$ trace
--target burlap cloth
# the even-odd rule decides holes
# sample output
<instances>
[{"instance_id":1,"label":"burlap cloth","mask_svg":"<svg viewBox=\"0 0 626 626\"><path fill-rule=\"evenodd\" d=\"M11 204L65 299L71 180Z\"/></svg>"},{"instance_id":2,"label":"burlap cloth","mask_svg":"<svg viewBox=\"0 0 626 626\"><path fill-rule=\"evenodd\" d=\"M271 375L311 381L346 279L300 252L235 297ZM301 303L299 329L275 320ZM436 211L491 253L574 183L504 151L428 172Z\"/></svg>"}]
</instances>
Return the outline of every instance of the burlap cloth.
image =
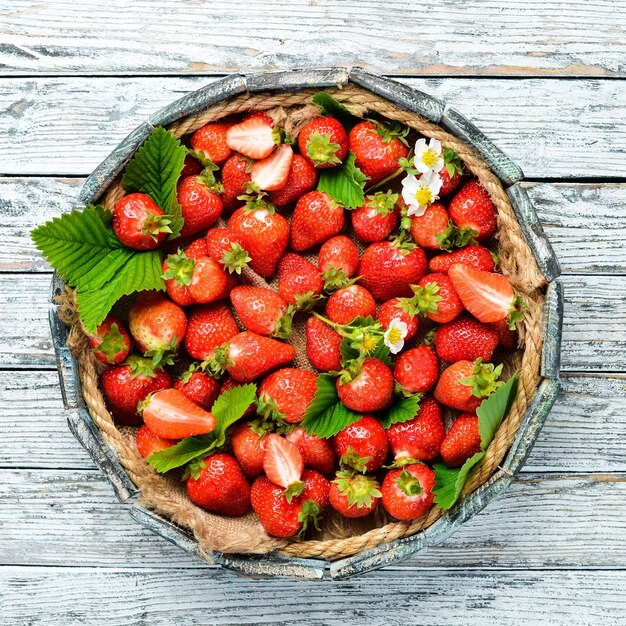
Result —
<instances>
[{"instance_id":1,"label":"burlap cloth","mask_svg":"<svg viewBox=\"0 0 626 626\"><path fill-rule=\"evenodd\" d=\"M119 461L141 492L141 502L192 531L199 543L201 553L210 561L210 551L229 553L264 553L275 551L291 556L336 559L348 556L385 542L414 534L430 525L446 512L434 506L428 514L411 522L397 522L390 519L381 508L369 519L349 521L331 512L327 515L322 533L312 539L285 541L268 536L252 512L236 519L213 514L193 505L186 495L180 475L169 476L157 475L139 454L135 444L135 429L117 427L106 408L98 382L101 365L92 355L74 308L73 294L68 290L63 294L59 309L61 317L70 325L69 344L77 358L84 399L94 421L118 454ZM511 411L500 427L483 460L471 473L463 492L470 493L482 484L496 471L512 441L540 379L540 359L542 343L542 312L544 279L523 236L507 197L498 179L472 149L437 125L416 114L404 111L387 101L363 89L350 85L327 91L358 115L373 114L402 122L425 137L438 139L444 147L452 147L463 161L465 170L473 173L487 190L498 210L498 243L502 269L526 303L525 320L519 325L520 339L518 352L503 356L507 371L519 370L519 393ZM191 133L207 123L229 115L254 110L270 110L273 117L284 124L287 131L294 136L302 125L319 113L311 103L312 89L294 93L278 94L246 94L217 104L198 114L187 117L170 126L169 130L178 137ZM306 355L302 322L296 322L292 341L298 353L295 362L297 366L311 368ZM111 210L124 193L117 179L106 192L102 203ZM266 285L265 279L248 270L243 279L250 284Z\"/></svg>"}]
</instances>

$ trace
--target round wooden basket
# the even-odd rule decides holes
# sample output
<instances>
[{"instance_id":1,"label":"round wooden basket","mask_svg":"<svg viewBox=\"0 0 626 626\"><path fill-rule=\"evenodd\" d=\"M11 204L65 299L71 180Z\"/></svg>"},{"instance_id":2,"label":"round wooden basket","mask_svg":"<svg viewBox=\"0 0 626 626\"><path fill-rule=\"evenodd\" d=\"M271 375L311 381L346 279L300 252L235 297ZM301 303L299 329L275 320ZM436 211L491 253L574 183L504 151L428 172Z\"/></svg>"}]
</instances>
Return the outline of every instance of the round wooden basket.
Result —
<instances>
[{"instance_id":1,"label":"round wooden basket","mask_svg":"<svg viewBox=\"0 0 626 626\"><path fill-rule=\"evenodd\" d=\"M506 366L520 370L519 394L507 418L503 421L482 462L471 473L458 503L448 512L434 506L427 515L412 522L397 522L381 517L377 526L289 542L260 537L253 550L237 546L250 546L259 522L224 529L225 520L193 506L165 477L157 476L139 455L130 436L115 426L98 388L98 367L86 346L86 338L71 308L71 298L58 276L53 278L50 319L69 427L110 480L120 500L138 522L203 559L246 574L321 577L329 570L331 577L342 578L398 561L427 546L437 545L506 488L524 462L557 395L562 314L562 292L557 261L522 184L522 171L465 118L439 100L401 84L356 68L311 70L228 76L178 100L156 114L130 134L88 178L78 198L80 206L97 201L111 208L120 196L119 176L125 164L156 125L165 127L180 138L207 123L232 114L255 110L279 109L291 120L306 116L312 94L323 89L358 113L399 121L424 136L435 138L461 156L465 169L477 177L489 193L498 211L498 241L502 269L526 302L526 320L519 326L521 347ZM230 542L219 541L225 530ZM242 536L240 545L232 536Z\"/></svg>"}]
</instances>

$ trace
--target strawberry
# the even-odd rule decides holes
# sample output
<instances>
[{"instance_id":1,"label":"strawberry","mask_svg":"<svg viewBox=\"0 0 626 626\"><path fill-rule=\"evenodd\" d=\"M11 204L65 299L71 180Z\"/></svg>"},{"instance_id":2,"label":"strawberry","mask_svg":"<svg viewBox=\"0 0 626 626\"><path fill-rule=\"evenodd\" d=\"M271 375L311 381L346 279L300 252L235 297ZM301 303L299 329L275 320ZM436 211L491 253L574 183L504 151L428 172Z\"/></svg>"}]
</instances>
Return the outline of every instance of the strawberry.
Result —
<instances>
[{"instance_id":1,"label":"strawberry","mask_svg":"<svg viewBox=\"0 0 626 626\"><path fill-rule=\"evenodd\" d=\"M272 433L265 436L263 468L268 479L276 485L284 488L288 498L299 495L304 487L301 478L304 468L303 458L296 446L278 434Z\"/></svg>"},{"instance_id":2,"label":"strawberry","mask_svg":"<svg viewBox=\"0 0 626 626\"><path fill-rule=\"evenodd\" d=\"M105 371L101 376L100 381L108 410L118 424L127 425L138 425L143 422L137 411L137 405L151 393L171 386L171 377L165 370L154 369L150 360L131 355L124 364L115 366Z\"/></svg>"},{"instance_id":3,"label":"strawberry","mask_svg":"<svg viewBox=\"0 0 626 626\"><path fill-rule=\"evenodd\" d=\"M185 157L183 169L181 171L180 176L180 180L188 176L195 175L199 174L203 169L201 163L195 158L190 155L186 155Z\"/></svg>"},{"instance_id":4,"label":"strawberry","mask_svg":"<svg viewBox=\"0 0 626 626\"><path fill-rule=\"evenodd\" d=\"M386 460L389 448L387 433L374 415L364 415L359 420L348 426L335 435L333 442L334 450L342 465L362 473L374 472L380 468Z\"/></svg>"},{"instance_id":5,"label":"strawberry","mask_svg":"<svg viewBox=\"0 0 626 626\"><path fill-rule=\"evenodd\" d=\"M399 355L394 368L394 378L403 391L408 394L419 393L423 393L430 390L437 381L439 373L439 363L436 352L429 346L423 345L408 350Z\"/></svg>"},{"instance_id":6,"label":"strawberry","mask_svg":"<svg viewBox=\"0 0 626 626\"><path fill-rule=\"evenodd\" d=\"M400 159L408 157L409 150L403 142L403 138L406 133L384 125L370 121L363 121L354 126L348 136L349 148L355 155L355 163L362 173L369 178L368 185L373 185L396 172L399 168Z\"/></svg>"},{"instance_id":7,"label":"strawberry","mask_svg":"<svg viewBox=\"0 0 626 626\"><path fill-rule=\"evenodd\" d=\"M324 281L324 288L328 291L330 291L344 287L349 283L349 279L353 276L358 268L359 262L359 252L356 246L349 237L342 235L338 235L325 242L320 248L318 259L318 265Z\"/></svg>"},{"instance_id":8,"label":"strawberry","mask_svg":"<svg viewBox=\"0 0 626 626\"><path fill-rule=\"evenodd\" d=\"M206 305L197 306L192 309L189 317L187 333L185 337L185 348L189 355L193 358L203 361L211 357L217 348L227 342L239 332L239 327L228 307L222 303L214 303Z\"/></svg>"},{"instance_id":9,"label":"strawberry","mask_svg":"<svg viewBox=\"0 0 626 626\"><path fill-rule=\"evenodd\" d=\"M462 360L473 360L480 358L485 362L489 362L498 343L498 333L488 325L482 323L467 315L463 315L451 322L440 326L437 330L435 336L435 345L438 356L443 360L452 363Z\"/></svg>"},{"instance_id":10,"label":"strawberry","mask_svg":"<svg viewBox=\"0 0 626 626\"><path fill-rule=\"evenodd\" d=\"M161 438L156 435L144 424L138 430L136 437L136 444L139 452L143 458L147 458L154 452L155 452L167 449L176 444L175 440Z\"/></svg>"},{"instance_id":11,"label":"strawberry","mask_svg":"<svg viewBox=\"0 0 626 626\"><path fill-rule=\"evenodd\" d=\"M310 434L300 427L297 427L286 435L286 439L296 445L302 456L304 462L304 466L314 470L323 475L329 475L333 473L335 468L335 457L333 449L328 439L322 439L313 434Z\"/></svg>"},{"instance_id":12,"label":"strawberry","mask_svg":"<svg viewBox=\"0 0 626 626\"><path fill-rule=\"evenodd\" d=\"M116 365L125 360L129 353L131 348L131 337L128 331L120 319L112 315L108 315L104 320L97 328L95 333L87 335L88 344L93 351L94 356L100 361L108 365Z\"/></svg>"},{"instance_id":13,"label":"strawberry","mask_svg":"<svg viewBox=\"0 0 626 626\"><path fill-rule=\"evenodd\" d=\"M387 365L377 358L370 357L365 359L356 375L352 373L348 376L342 376L338 378L336 384L339 397L342 403L350 409L357 412L366 413L387 409L391 405L393 397L393 374Z\"/></svg>"},{"instance_id":14,"label":"strawberry","mask_svg":"<svg viewBox=\"0 0 626 626\"><path fill-rule=\"evenodd\" d=\"M253 270L262 276L267 277L273 276L276 272L276 268L288 245L290 228L288 222L283 216L273 213L267 208L261 208L250 211L245 207L240 207L231 217L228 224L229 230L240 238L243 246L251 259L250 266Z\"/></svg>"},{"instance_id":15,"label":"strawberry","mask_svg":"<svg viewBox=\"0 0 626 626\"><path fill-rule=\"evenodd\" d=\"M394 298L382 304L378 310L378 319L384 331L388 328L392 320L397 319L403 322L407 325L407 334L404 341L410 340L417 332L419 325L419 320L418 316L406 311L403 307L402 301L398 298Z\"/></svg>"},{"instance_id":16,"label":"strawberry","mask_svg":"<svg viewBox=\"0 0 626 626\"><path fill-rule=\"evenodd\" d=\"M235 273L240 274L242 270L247 267L251 259L243 247L240 237L226 228L214 228L208 231L206 238L206 255L218 262L230 273Z\"/></svg>"},{"instance_id":17,"label":"strawberry","mask_svg":"<svg viewBox=\"0 0 626 626\"><path fill-rule=\"evenodd\" d=\"M295 306L297 310L303 311L310 310L321 298L324 285L321 275L317 267L310 261L294 253L286 253L280 261L278 271L278 292L286 302Z\"/></svg>"},{"instance_id":18,"label":"strawberry","mask_svg":"<svg viewBox=\"0 0 626 626\"><path fill-rule=\"evenodd\" d=\"M434 202L429 205L421 216L413 216L410 218L411 222L410 232L414 242L423 248L434 250L448 249L447 242L451 232L449 215L442 203Z\"/></svg>"},{"instance_id":19,"label":"strawberry","mask_svg":"<svg viewBox=\"0 0 626 626\"><path fill-rule=\"evenodd\" d=\"M232 150L240 153L252 159L263 159L271 154L276 147L276 133L267 119L261 116L248 116L245 120L228 128L226 132L226 145Z\"/></svg>"},{"instance_id":20,"label":"strawberry","mask_svg":"<svg viewBox=\"0 0 626 626\"><path fill-rule=\"evenodd\" d=\"M223 210L229 213L241 206L242 202L238 197L246 193L246 189L251 180L251 174L252 164L251 160L238 154L234 154L223 164L221 180L224 190L222 194Z\"/></svg>"},{"instance_id":21,"label":"strawberry","mask_svg":"<svg viewBox=\"0 0 626 626\"><path fill-rule=\"evenodd\" d=\"M155 249L163 243L171 231L169 225L170 221L164 213L148 195L141 193L133 193L123 197L116 205L113 212L112 226L117 237L122 244L131 248L143 251Z\"/></svg>"},{"instance_id":22,"label":"strawberry","mask_svg":"<svg viewBox=\"0 0 626 626\"><path fill-rule=\"evenodd\" d=\"M137 349L148 356L163 357L169 353L176 352L185 335L187 327L187 318L181 307L163 296L159 291L141 292L129 312L129 329L135 341Z\"/></svg>"},{"instance_id":23,"label":"strawberry","mask_svg":"<svg viewBox=\"0 0 626 626\"><path fill-rule=\"evenodd\" d=\"M284 299L276 292L268 288L242 285L231 290L230 295L231 302L241 322L245 328L261 335L270 335L281 338L286 338L290 336L293 313Z\"/></svg>"},{"instance_id":24,"label":"strawberry","mask_svg":"<svg viewBox=\"0 0 626 626\"><path fill-rule=\"evenodd\" d=\"M453 424L446 436L441 446L441 456L447 466L452 467L459 467L463 465L466 460L481 450L481 438L479 432L479 424L478 417L473 414L466 413L459 416Z\"/></svg>"},{"instance_id":25,"label":"strawberry","mask_svg":"<svg viewBox=\"0 0 626 626\"><path fill-rule=\"evenodd\" d=\"M302 155L306 156L314 166L320 169L339 166L348 155L348 137L344 128L338 120L330 116L316 117L306 124L300 131L298 138L298 146Z\"/></svg>"},{"instance_id":26,"label":"strawberry","mask_svg":"<svg viewBox=\"0 0 626 626\"><path fill-rule=\"evenodd\" d=\"M265 452L265 445L266 439L265 434L259 434L256 429L254 423L239 423L236 427L232 434L231 441L233 452L245 475L249 478L254 478L263 472L263 460Z\"/></svg>"},{"instance_id":27,"label":"strawberry","mask_svg":"<svg viewBox=\"0 0 626 626\"><path fill-rule=\"evenodd\" d=\"M393 242L385 241L371 244L364 252L357 272L361 276L360 283L371 292L372 296L378 301L384 302L393 298L410 296L412 292L410 285L418 283L426 273L427 262L424 252L419 247L412 248L398 241Z\"/></svg>"},{"instance_id":28,"label":"strawberry","mask_svg":"<svg viewBox=\"0 0 626 626\"><path fill-rule=\"evenodd\" d=\"M194 152L203 153L204 157L210 160L217 165L221 165L231 156L232 152L231 148L227 144L227 132L232 124L222 121L209 123L203 126L194 133L191 138L191 145Z\"/></svg>"},{"instance_id":29,"label":"strawberry","mask_svg":"<svg viewBox=\"0 0 626 626\"><path fill-rule=\"evenodd\" d=\"M347 324L359 316L365 317L370 316L375 317L376 313L376 305L373 297L365 288L359 285L353 285L336 291L331 295L326 304L326 315L332 321L339 324Z\"/></svg>"},{"instance_id":30,"label":"strawberry","mask_svg":"<svg viewBox=\"0 0 626 626\"><path fill-rule=\"evenodd\" d=\"M437 457L446 434L440 405L429 395L421 399L418 412L414 418L408 421L391 425L387 432L391 449L395 459L413 459L421 461L430 461Z\"/></svg>"},{"instance_id":31,"label":"strawberry","mask_svg":"<svg viewBox=\"0 0 626 626\"><path fill-rule=\"evenodd\" d=\"M521 301L516 295L507 276L479 270L464 264L456 264L450 267L448 274L465 308L481 322L496 322L507 318L511 327L523 318L523 314L519 310L522 305Z\"/></svg>"},{"instance_id":32,"label":"strawberry","mask_svg":"<svg viewBox=\"0 0 626 626\"><path fill-rule=\"evenodd\" d=\"M293 155L292 147L286 144L282 144L269 156L256 162L252 167L251 174L251 182L255 184L260 190L271 191L282 189L285 185L289 176Z\"/></svg>"},{"instance_id":33,"label":"strawberry","mask_svg":"<svg viewBox=\"0 0 626 626\"><path fill-rule=\"evenodd\" d=\"M168 255L162 264L162 268L163 272L162 277L165 283L167 294L174 302L180 306L186 306L196 303L189 290L189 284L192 278L195 265L193 258L189 257L186 253L179 249L177 253Z\"/></svg>"},{"instance_id":34,"label":"strawberry","mask_svg":"<svg viewBox=\"0 0 626 626\"><path fill-rule=\"evenodd\" d=\"M492 254L488 249L478 245L470 245L464 248L436 256L431 259L429 263L430 270L434 272L447 274L451 266L457 263L468 265L480 270L490 272L495 270L495 262Z\"/></svg>"},{"instance_id":35,"label":"strawberry","mask_svg":"<svg viewBox=\"0 0 626 626\"><path fill-rule=\"evenodd\" d=\"M292 361L295 355L295 349L290 345L246 330L234 336L230 341L228 351L228 362L225 369L237 381L246 383L261 377L272 370L285 365Z\"/></svg>"},{"instance_id":36,"label":"strawberry","mask_svg":"<svg viewBox=\"0 0 626 626\"><path fill-rule=\"evenodd\" d=\"M220 392L220 383L214 378L201 371L197 371L193 364L174 384L174 388L182 393L193 402L207 411L210 411Z\"/></svg>"},{"instance_id":37,"label":"strawberry","mask_svg":"<svg viewBox=\"0 0 626 626\"><path fill-rule=\"evenodd\" d=\"M280 189L275 190L270 193L270 201L275 205L279 207L284 207L295 202L305 194L315 189L318 177L316 170L309 160L299 154L294 154L288 176L285 185Z\"/></svg>"},{"instance_id":38,"label":"strawberry","mask_svg":"<svg viewBox=\"0 0 626 626\"><path fill-rule=\"evenodd\" d=\"M203 236L191 242L186 248L184 252L187 257L195 260L203 256L209 256L207 242Z\"/></svg>"},{"instance_id":39,"label":"strawberry","mask_svg":"<svg viewBox=\"0 0 626 626\"><path fill-rule=\"evenodd\" d=\"M340 470L331 484L329 494L330 505L345 518L359 518L367 515L376 509L381 498L380 486L374 478L360 474L355 474L348 470Z\"/></svg>"},{"instance_id":40,"label":"strawberry","mask_svg":"<svg viewBox=\"0 0 626 626\"><path fill-rule=\"evenodd\" d=\"M190 294L196 303L205 304L227 298L232 288L237 284L236 279L225 272L221 264L208 256L194 259L194 267L192 277L188 287Z\"/></svg>"},{"instance_id":41,"label":"strawberry","mask_svg":"<svg viewBox=\"0 0 626 626\"><path fill-rule=\"evenodd\" d=\"M303 251L326 241L341 231L345 225L344 209L339 205L326 193L317 191L311 191L300 198L294 209L291 221L291 235L290 246L295 251Z\"/></svg>"},{"instance_id":42,"label":"strawberry","mask_svg":"<svg viewBox=\"0 0 626 626\"><path fill-rule=\"evenodd\" d=\"M326 372L331 371L339 371L341 368L341 357L340 346L343 338L334 330L315 316L311 316L307 321L306 326L306 345L307 355L311 364L319 370Z\"/></svg>"},{"instance_id":43,"label":"strawberry","mask_svg":"<svg viewBox=\"0 0 626 626\"><path fill-rule=\"evenodd\" d=\"M470 180L457 192L450 202L448 209L450 217L457 228L475 231L474 237L477 241L481 242L491 237L497 228L496 215L496 208L490 198L488 193L477 180Z\"/></svg>"},{"instance_id":44,"label":"strawberry","mask_svg":"<svg viewBox=\"0 0 626 626\"><path fill-rule=\"evenodd\" d=\"M401 469L393 469L386 475L381 488L383 506L388 513L397 519L403 521L409 521L425 515L431 507L434 501L432 490L435 484L434 472L424 464L413 464Z\"/></svg>"},{"instance_id":45,"label":"strawberry","mask_svg":"<svg viewBox=\"0 0 626 626\"><path fill-rule=\"evenodd\" d=\"M452 192L460 184L463 173L462 163L460 158L452 148L445 148L443 152L445 166L439 172L439 176L442 184L438 196L442 197Z\"/></svg>"},{"instance_id":46,"label":"strawberry","mask_svg":"<svg viewBox=\"0 0 626 626\"><path fill-rule=\"evenodd\" d=\"M374 242L381 241L387 238L397 226L399 221L399 212L397 206L399 196L389 191L385 193L380 192L367 196L364 204L352 212L352 226L356 236L361 242Z\"/></svg>"},{"instance_id":47,"label":"strawberry","mask_svg":"<svg viewBox=\"0 0 626 626\"><path fill-rule=\"evenodd\" d=\"M141 402L139 408L143 415L144 422L153 433L160 437L167 439L178 439L208 433L215 429L216 421L213 415L193 402L177 389L171 388L154 392Z\"/></svg>"},{"instance_id":48,"label":"strawberry","mask_svg":"<svg viewBox=\"0 0 626 626\"><path fill-rule=\"evenodd\" d=\"M507 320L504 319L497 322L493 322L487 325L491 328L498 334L498 345L507 350L514 350L517 348L518 340L518 333L516 329L511 329Z\"/></svg>"},{"instance_id":49,"label":"strawberry","mask_svg":"<svg viewBox=\"0 0 626 626\"><path fill-rule=\"evenodd\" d=\"M180 238L186 238L210 227L220 218L223 208L223 203L219 194L214 191L215 187L211 187L199 176L190 176L181 180L177 189L177 200L181 207L184 223L180 233Z\"/></svg>"},{"instance_id":50,"label":"strawberry","mask_svg":"<svg viewBox=\"0 0 626 626\"><path fill-rule=\"evenodd\" d=\"M258 412L266 418L276 416L288 423L292 424L301 422L306 411L313 400L317 387L317 376L308 370L297 368L282 368L269 375L262 383L259 388L259 397Z\"/></svg>"},{"instance_id":51,"label":"strawberry","mask_svg":"<svg viewBox=\"0 0 626 626\"><path fill-rule=\"evenodd\" d=\"M463 305L449 277L445 274L434 273L426 275L417 285L413 287L414 296L411 302L413 310L419 313L424 314L431 320L438 323L447 323L453 320L464 310Z\"/></svg>"},{"instance_id":52,"label":"strawberry","mask_svg":"<svg viewBox=\"0 0 626 626\"><path fill-rule=\"evenodd\" d=\"M250 487L237 461L230 455L223 453L215 453L203 459L203 466L199 470L196 478L193 474L187 478L186 485L187 494L193 503L212 512L230 516L241 516L250 508Z\"/></svg>"},{"instance_id":53,"label":"strawberry","mask_svg":"<svg viewBox=\"0 0 626 626\"><path fill-rule=\"evenodd\" d=\"M220 388L220 395L226 391L235 387L238 387L242 385L242 383L240 383L231 378L224 379ZM247 418L251 417L256 414L256 407L255 403L252 403L245 412L242 417Z\"/></svg>"},{"instance_id":54,"label":"strawberry","mask_svg":"<svg viewBox=\"0 0 626 626\"><path fill-rule=\"evenodd\" d=\"M483 399L495 391L502 383L497 381L502 369L502 365L495 367L489 363L482 363L481 358L475 361L461 360L451 365L442 372L434 392L435 398L441 403L450 408L469 413L475 412Z\"/></svg>"}]
</instances>

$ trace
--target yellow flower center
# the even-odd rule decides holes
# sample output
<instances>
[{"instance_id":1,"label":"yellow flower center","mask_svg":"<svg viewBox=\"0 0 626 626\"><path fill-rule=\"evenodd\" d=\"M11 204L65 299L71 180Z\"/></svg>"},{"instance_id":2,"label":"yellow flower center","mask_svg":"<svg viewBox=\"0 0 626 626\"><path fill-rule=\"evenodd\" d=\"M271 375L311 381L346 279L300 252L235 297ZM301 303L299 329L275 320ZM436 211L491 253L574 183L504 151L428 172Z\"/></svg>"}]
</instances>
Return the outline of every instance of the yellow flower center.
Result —
<instances>
[{"instance_id":1,"label":"yellow flower center","mask_svg":"<svg viewBox=\"0 0 626 626\"><path fill-rule=\"evenodd\" d=\"M429 149L424 152L422 156L422 161L427 167L433 168L435 165L439 157L439 155L432 150Z\"/></svg>"},{"instance_id":2,"label":"yellow flower center","mask_svg":"<svg viewBox=\"0 0 626 626\"><path fill-rule=\"evenodd\" d=\"M361 341L361 349L363 353L366 353L374 350L377 346L377 342L376 338L370 335L364 335Z\"/></svg>"},{"instance_id":3,"label":"yellow flower center","mask_svg":"<svg viewBox=\"0 0 626 626\"><path fill-rule=\"evenodd\" d=\"M415 198L418 204L421 206L427 205L433 202L434 199L431 190L427 187L418 189L415 194Z\"/></svg>"},{"instance_id":4,"label":"yellow flower center","mask_svg":"<svg viewBox=\"0 0 626 626\"><path fill-rule=\"evenodd\" d=\"M388 339L389 343L394 344L395 344L402 340L402 334L400 330L396 327L390 329L388 335Z\"/></svg>"}]
</instances>

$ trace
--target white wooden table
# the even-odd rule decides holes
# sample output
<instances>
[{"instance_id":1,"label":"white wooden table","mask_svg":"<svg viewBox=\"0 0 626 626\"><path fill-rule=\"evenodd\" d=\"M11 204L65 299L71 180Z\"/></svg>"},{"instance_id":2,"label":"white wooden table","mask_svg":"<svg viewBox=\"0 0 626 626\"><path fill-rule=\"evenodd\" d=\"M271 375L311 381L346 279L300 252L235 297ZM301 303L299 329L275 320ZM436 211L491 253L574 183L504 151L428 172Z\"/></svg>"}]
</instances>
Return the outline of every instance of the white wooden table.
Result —
<instances>
[{"instance_id":1,"label":"white wooden table","mask_svg":"<svg viewBox=\"0 0 626 626\"><path fill-rule=\"evenodd\" d=\"M228 624L232 623L379 624L626 624L626 142L626 2L622 0L454 0L414 3L407 0L233 0L205 2L201 0L0 0L0 579L1 624ZM356 64L400 78L443 99L472 119L525 170L530 194L562 263L566 305L563 344L563 391L524 470L508 492L441 546L396 567L344 582L241 579L204 565L134 523L117 503L109 486L66 428L46 317L50 271L29 242L30 228L71 207L83 179L129 131L166 103L230 71Z\"/></svg>"}]
</instances>

